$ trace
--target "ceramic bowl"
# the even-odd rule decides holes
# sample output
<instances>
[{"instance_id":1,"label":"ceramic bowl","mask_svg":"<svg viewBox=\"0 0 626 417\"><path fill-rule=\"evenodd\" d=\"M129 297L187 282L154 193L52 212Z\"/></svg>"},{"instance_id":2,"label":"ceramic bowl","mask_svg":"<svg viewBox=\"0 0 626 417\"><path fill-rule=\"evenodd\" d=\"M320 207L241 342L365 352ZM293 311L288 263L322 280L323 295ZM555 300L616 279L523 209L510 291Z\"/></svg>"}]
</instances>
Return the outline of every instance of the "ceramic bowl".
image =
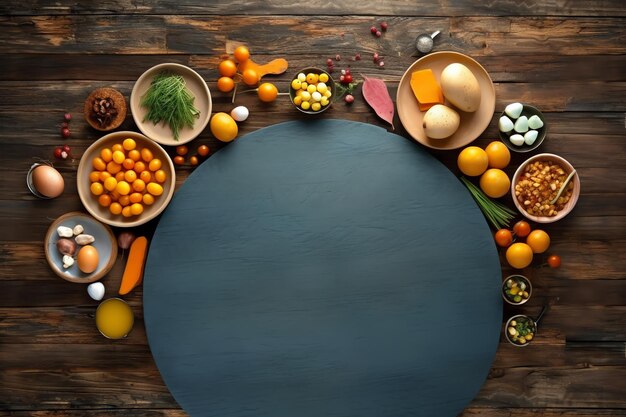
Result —
<instances>
[{"instance_id":1,"label":"ceramic bowl","mask_svg":"<svg viewBox=\"0 0 626 417\"><path fill-rule=\"evenodd\" d=\"M558 155L547 153L538 154L528 159L520 165L513 176L511 183L511 195L514 203L519 212L529 219L538 223L551 223L560 220L572 211L578 200L580 193L580 179L576 172L570 181L573 185L572 194L569 200L561 210L554 216L538 216L528 213L524 207L524 204L518 200L515 194L515 187L518 183L528 165L536 161L550 161L554 163L558 163L564 170L568 176L575 168L566 160Z\"/></svg>"},{"instance_id":2,"label":"ceramic bowl","mask_svg":"<svg viewBox=\"0 0 626 417\"><path fill-rule=\"evenodd\" d=\"M198 136L206 127L210 119L212 108L212 101L209 89L205 81L197 72L186 66L175 63L164 63L155 66L144 72L135 83L130 96L130 106L133 118L138 127L143 134L154 141L163 145L176 146L189 142ZM141 99L148 90L156 75L163 72L182 76L188 89L194 97L194 107L200 111L199 116L195 121L193 128L185 127L181 129L179 139L175 139L169 126L162 123L155 124L149 121L143 121L149 109L141 105Z\"/></svg>"},{"instance_id":3,"label":"ceramic bowl","mask_svg":"<svg viewBox=\"0 0 626 417\"><path fill-rule=\"evenodd\" d=\"M517 274L508 276L503 282L502 285L502 296L505 302L512 305L521 305L525 303L529 300L532 295L532 286L530 281L527 277ZM520 282L524 284L524 288L522 290L528 292L528 297L524 298L522 296L521 301L517 302L508 297L513 297L505 292L509 289L507 283L510 280L515 280ZM518 284L518 288L522 289L521 288Z\"/></svg>"},{"instance_id":4,"label":"ceramic bowl","mask_svg":"<svg viewBox=\"0 0 626 417\"><path fill-rule=\"evenodd\" d=\"M53 272L65 280L76 283L92 283L102 278L110 271L114 264L117 256L117 242L113 233L107 225L101 223L94 218L84 213L78 212L71 212L63 215L52 222L47 231L44 241L44 246L46 259ZM89 274L83 273L78 267L77 262L68 268L63 268L63 255L56 249L56 243L60 238L57 232L58 226L65 226L71 228L79 224L83 226L85 234L92 235L96 240L91 245L95 247L98 252L99 261L97 269L93 272ZM80 245L76 245L80 249Z\"/></svg>"},{"instance_id":5,"label":"ceramic bowl","mask_svg":"<svg viewBox=\"0 0 626 417\"><path fill-rule=\"evenodd\" d=\"M538 148L542 143L546 137L547 133L547 123L541 111L535 107L527 104L523 104L523 108L520 117L523 116L529 117L536 115L542 120L544 124L541 128L537 129L538 136L534 143L531 145L524 144L520 146L514 145L509 139L512 135L517 133L514 130L506 133L501 131L499 133L501 141L511 150L515 152L521 152L519 153L529 152ZM508 116L503 110L500 116ZM510 119L514 122L516 120Z\"/></svg>"},{"instance_id":6,"label":"ceramic bowl","mask_svg":"<svg viewBox=\"0 0 626 417\"><path fill-rule=\"evenodd\" d=\"M504 333L506 338L508 342L517 347L524 347L529 345L536 336L537 330L537 325L535 321L530 317L525 315L516 315L508 319L505 325L504 329ZM514 336L510 334L509 329L514 321L516 322L521 321L527 321L529 324L529 326L532 330L533 336L531 340L528 340L524 343L514 340Z\"/></svg>"},{"instance_id":7,"label":"ceramic bowl","mask_svg":"<svg viewBox=\"0 0 626 417\"><path fill-rule=\"evenodd\" d=\"M79 164L77 175L77 187L80 199L89 213L98 220L109 225L119 227L134 227L146 223L160 214L166 207L173 196L175 185L175 170L171 159L164 149L156 143L143 135L130 131L121 131L108 134L97 140L84 152ZM89 176L94 169L92 164L95 157L98 157L104 148L110 148L116 144L120 144L127 138L132 138L136 143L138 150L145 148L149 149L155 157L162 161L161 169L166 173L166 181L162 184L163 192L160 196L156 196L153 205L144 205L144 210L139 216L125 217L121 214L112 214L110 209L99 204L98 197L92 194L90 190L91 183Z\"/></svg>"},{"instance_id":8,"label":"ceramic bowl","mask_svg":"<svg viewBox=\"0 0 626 417\"><path fill-rule=\"evenodd\" d=\"M289 90L289 94L291 101L296 108L303 113L308 114L319 114L325 111L331 107L334 98L336 94L336 90L335 83L333 79L328 72L318 68L313 67L309 67L297 71L292 79L292 81L297 78L298 74L302 73L306 75L310 73L316 74L318 75L323 73L329 77L328 82L325 83L332 94L329 100L329 104L325 106L322 106L320 110L314 111L309 109L305 110L295 103L294 100L296 97L296 90L292 88L290 83Z\"/></svg>"},{"instance_id":9,"label":"ceramic bowl","mask_svg":"<svg viewBox=\"0 0 626 417\"><path fill-rule=\"evenodd\" d=\"M125 120L127 113L127 109L125 97L118 91L112 88L103 87L105 88L98 88L91 92L85 101L83 111L84 117L88 124L93 128L100 131L110 131L119 127ZM98 104L95 102L99 99L110 99L115 107L116 114L107 120L98 120L94 113L93 107Z\"/></svg>"}]
</instances>

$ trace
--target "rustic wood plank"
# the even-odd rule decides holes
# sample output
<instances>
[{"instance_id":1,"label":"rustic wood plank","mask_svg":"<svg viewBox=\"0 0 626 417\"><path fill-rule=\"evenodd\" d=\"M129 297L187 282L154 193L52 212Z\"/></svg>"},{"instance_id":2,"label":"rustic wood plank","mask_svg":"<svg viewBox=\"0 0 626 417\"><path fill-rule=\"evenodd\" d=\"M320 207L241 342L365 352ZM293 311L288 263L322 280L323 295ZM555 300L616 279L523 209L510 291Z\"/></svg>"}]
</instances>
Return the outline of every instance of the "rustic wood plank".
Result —
<instances>
[{"instance_id":1,"label":"rustic wood plank","mask_svg":"<svg viewBox=\"0 0 626 417\"><path fill-rule=\"evenodd\" d=\"M487 416L492 417L584 417L609 416L621 416L626 415L626 410L622 409L612 409L582 408L578 409L572 408L509 408L481 407L469 406L459 417Z\"/></svg>"},{"instance_id":2,"label":"rustic wood plank","mask_svg":"<svg viewBox=\"0 0 626 417\"><path fill-rule=\"evenodd\" d=\"M0 41L0 53L10 53L18 50L22 53L46 53L151 54L208 54L218 56L226 52L230 40L249 44L253 53L281 56L301 55L303 51L299 43L293 41L293 36L308 36L307 49L351 56L358 52L370 57L373 52L410 61L416 52L414 44L416 36L425 31L442 30L437 40L437 50L455 50L477 57L492 55L515 57L522 55L588 55L624 54L626 47L623 18L555 18L481 17L421 18L389 17L390 28L381 39L374 37L368 32L373 20L368 17L346 16L338 29L335 17L301 16L286 16L274 17L269 25L265 16L224 16L219 19L208 19L204 16L118 15L111 16L66 15L62 16L17 16L0 18L0 28L5 36Z\"/></svg>"},{"instance_id":3,"label":"rustic wood plank","mask_svg":"<svg viewBox=\"0 0 626 417\"><path fill-rule=\"evenodd\" d=\"M164 0L148 3L138 4L129 0L107 0L94 3L87 0L73 1L63 0L52 4L42 0L30 0L20 2L12 1L0 7L1 14L14 15L29 15L40 14L51 15L72 13L73 14L167 14L176 9L178 14L227 15L244 12L248 14L277 16L286 14L307 15L331 15L335 16L356 14L371 16L444 16L449 15L478 16L482 15L529 16L555 15L560 16L626 16L623 4L618 0L603 1L600 8L594 1L578 1L574 3L563 0L553 0L536 3L520 3L508 0L493 1L485 4L470 1L438 2L402 0L391 3L377 2L362 5L355 9L354 3L347 0L318 0L301 3L280 2L260 3L247 0L200 2L196 0L188 0L180 1Z\"/></svg>"},{"instance_id":4,"label":"rustic wood plank","mask_svg":"<svg viewBox=\"0 0 626 417\"><path fill-rule=\"evenodd\" d=\"M0 415L11 417L100 417L119 416L126 417L130 416L137 417L188 417L187 413L180 409L152 409L122 408L118 409L105 408L101 409L61 410L37 410L0 412Z\"/></svg>"}]
</instances>

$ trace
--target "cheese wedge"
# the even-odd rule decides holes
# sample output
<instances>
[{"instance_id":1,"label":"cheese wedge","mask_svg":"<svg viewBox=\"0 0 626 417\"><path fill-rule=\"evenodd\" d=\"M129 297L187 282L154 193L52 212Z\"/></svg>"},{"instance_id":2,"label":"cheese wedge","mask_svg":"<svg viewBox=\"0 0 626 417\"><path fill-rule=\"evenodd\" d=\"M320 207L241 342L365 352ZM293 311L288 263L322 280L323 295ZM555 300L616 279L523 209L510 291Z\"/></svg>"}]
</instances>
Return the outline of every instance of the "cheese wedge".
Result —
<instances>
[{"instance_id":1,"label":"cheese wedge","mask_svg":"<svg viewBox=\"0 0 626 417\"><path fill-rule=\"evenodd\" d=\"M426 69L413 72L411 76L410 84L413 92L419 104L419 109L422 111L426 111L436 104L444 104L444 98L442 90L431 69Z\"/></svg>"}]
</instances>

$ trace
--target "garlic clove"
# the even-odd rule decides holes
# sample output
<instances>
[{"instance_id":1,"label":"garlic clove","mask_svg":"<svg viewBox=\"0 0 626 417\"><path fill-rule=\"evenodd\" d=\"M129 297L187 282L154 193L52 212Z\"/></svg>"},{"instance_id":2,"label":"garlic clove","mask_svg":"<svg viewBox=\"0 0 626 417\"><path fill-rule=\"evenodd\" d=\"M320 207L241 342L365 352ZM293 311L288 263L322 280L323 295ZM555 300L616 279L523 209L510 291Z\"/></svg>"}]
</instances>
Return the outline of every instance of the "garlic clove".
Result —
<instances>
[{"instance_id":1,"label":"garlic clove","mask_svg":"<svg viewBox=\"0 0 626 417\"><path fill-rule=\"evenodd\" d=\"M84 234L79 234L81 235L76 236L75 240L77 244L82 245L87 245L92 243L96 240L95 239L92 235Z\"/></svg>"},{"instance_id":2,"label":"garlic clove","mask_svg":"<svg viewBox=\"0 0 626 417\"><path fill-rule=\"evenodd\" d=\"M520 103L512 103L508 105L507 105L505 109L505 113L510 117L514 119L515 119L519 118L521 114L523 109L523 105Z\"/></svg>"},{"instance_id":3,"label":"garlic clove","mask_svg":"<svg viewBox=\"0 0 626 417\"><path fill-rule=\"evenodd\" d=\"M82 225L78 224L79 225L74 226L73 231L73 235L77 236L83 233L84 229Z\"/></svg>"},{"instance_id":4,"label":"garlic clove","mask_svg":"<svg viewBox=\"0 0 626 417\"><path fill-rule=\"evenodd\" d=\"M104 285L100 282L95 282L90 284L87 288L88 293L91 298L97 301L102 300L102 297L103 299L105 293L105 289Z\"/></svg>"},{"instance_id":5,"label":"garlic clove","mask_svg":"<svg viewBox=\"0 0 626 417\"><path fill-rule=\"evenodd\" d=\"M526 132L524 136L524 141L526 144L527 145L533 145L536 140L538 136L538 132L535 130L529 130L531 131Z\"/></svg>"},{"instance_id":6,"label":"garlic clove","mask_svg":"<svg viewBox=\"0 0 626 417\"><path fill-rule=\"evenodd\" d=\"M238 122L242 122L246 120L249 116L249 109L244 106L238 106L233 109L230 114L233 119Z\"/></svg>"},{"instance_id":7,"label":"garlic clove","mask_svg":"<svg viewBox=\"0 0 626 417\"><path fill-rule=\"evenodd\" d=\"M72 229L68 227L64 226L60 226L57 228L57 232L60 237L73 237L74 234Z\"/></svg>"},{"instance_id":8,"label":"garlic clove","mask_svg":"<svg viewBox=\"0 0 626 417\"><path fill-rule=\"evenodd\" d=\"M68 255L64 255L62 259L63 263L63 268L67 269L67 268L71 267L74 263L74 258Z\"/></svg>"},{"instance_id":9,"label":"garlic clove","mask_svg":"<svg viewBox=\"0 0 626 417\"><path fill-rule=\"evenodd\" d=\"M532 115L528 120L528 122L529 128L534 129L539 129L544 126L544 124L542 120L536 115Z\"/></svg>"},{"instance_id":10,"label":"garlic clove","mask_svg":"<svg viewBox=\"0 0 626 417\"><path fill-rule=\"evenodd\" d=\"M509 132L514 129L514 123L506 116L502 116L499 120L499 129L500 131L505 133Z\"/></svg>"},{"instance_id":11,"label":"garlic clove","mask_svg":"<svg viewBox=\"0 0 626 417\"><path fill-rule=\"evenodd\" d=\"M528 118L525 116L520 116L515 123L514 127L515 131L519 133L523 133L527 132L529 127L528 124Z\"/></svg>"},{"instance_id":12,"label":"garlic clove","mask_svg":"<svg viewBox=\"0 0 626 417\"><path fill-rule=\"evenodd\" d=\"M525 142L524 138L522 135L518 134L514 134L509 138L512 144L516 145L517 146L522 146Z\"/></svg>"}]
</instances>

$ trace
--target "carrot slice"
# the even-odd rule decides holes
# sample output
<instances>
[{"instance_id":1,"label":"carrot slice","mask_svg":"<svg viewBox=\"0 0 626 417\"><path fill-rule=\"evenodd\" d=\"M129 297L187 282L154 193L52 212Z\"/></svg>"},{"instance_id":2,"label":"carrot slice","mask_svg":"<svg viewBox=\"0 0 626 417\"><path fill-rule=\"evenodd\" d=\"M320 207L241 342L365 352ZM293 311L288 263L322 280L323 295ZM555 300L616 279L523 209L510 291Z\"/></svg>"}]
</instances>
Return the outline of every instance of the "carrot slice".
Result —
<instances>
[{"instance_id":1,"label":"carrot slice","mask_svg":"<svg viewBox=\"0 0 626 417\"><path fill-rule=\"evenodd\" d=\"M118 294L123 295L127 294L136 287L141 284L143 277L143 271L147 253L148 245L148 239L142 236L135 239L131 245L126 265Z\"/></svg>"},{"instance_id":2,"label":"carrot slice","mask_svg":"<svg viewBox=\"0 0 626 417\"><path fill-rule=\"evenodd\" d=\"M431 69L415 71L411 76L410 85L416 98L417 98L419 104L420 110L424 111L437 104L444 104L444 99L442 91Z\"/></svg>"}]
</instances>

